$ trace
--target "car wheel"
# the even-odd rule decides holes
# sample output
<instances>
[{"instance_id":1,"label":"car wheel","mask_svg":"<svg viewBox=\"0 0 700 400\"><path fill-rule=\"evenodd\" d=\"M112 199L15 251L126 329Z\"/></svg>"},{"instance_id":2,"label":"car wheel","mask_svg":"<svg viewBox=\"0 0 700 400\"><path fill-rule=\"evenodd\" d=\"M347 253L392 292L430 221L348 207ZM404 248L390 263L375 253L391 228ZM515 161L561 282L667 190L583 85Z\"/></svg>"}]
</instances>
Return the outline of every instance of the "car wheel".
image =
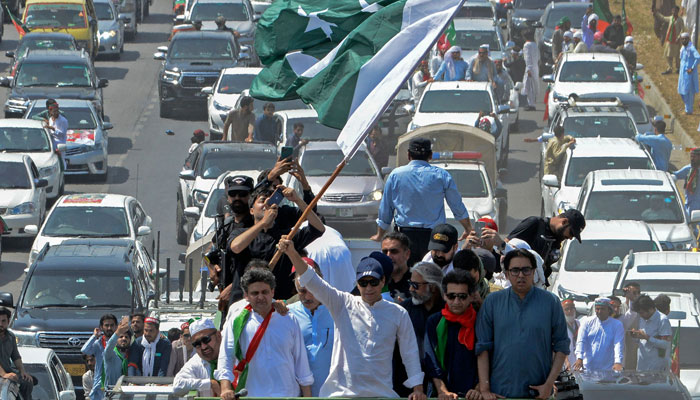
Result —
<instances>
[{"instance_id":1,"label":"car wheel","mask_svg":"<svg viewBox=\"0 0 700 400\"><path fill-rule=\"evenodd\" d=\"M171 113L171 109L170 108L167 104L162 101L161 100L159 110L159 114L160 118L169 118Z\"/></svg>"},{"instance_id":2,"label":"car wheel","mask_svg":"<svg viewBox=\"0 0 700 400\"><path fill-rule=\"evenodd\" d=\"M178 245L187 245L187 233L184 225L186 222L184 216L184 210L181 202L178 198L177 204L176 219L176 237Z\"/></svg>"}]
</instances>

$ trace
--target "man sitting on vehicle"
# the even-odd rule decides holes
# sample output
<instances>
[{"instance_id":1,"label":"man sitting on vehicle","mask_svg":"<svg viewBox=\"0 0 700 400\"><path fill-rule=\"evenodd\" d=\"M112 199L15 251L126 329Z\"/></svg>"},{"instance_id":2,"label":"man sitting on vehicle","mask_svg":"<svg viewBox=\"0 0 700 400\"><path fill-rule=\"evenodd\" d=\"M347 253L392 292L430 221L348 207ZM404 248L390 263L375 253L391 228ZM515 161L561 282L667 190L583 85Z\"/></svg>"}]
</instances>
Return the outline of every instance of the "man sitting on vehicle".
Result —
<instances>
[{"instance_id":1,"label":"man sitting on vehicle","mask_svg":"<svg viewBox=\"0 0 700 400\"><path fill-rule=\"evenodd\" d=\"M221 340L221 334L216 329L213 322L209 319L200 319L192 322L189 326L189 331L192 341L192 346L196 349L196 354L190 358L175 376L173 384L174 395L183 396L191 390L197 390L199 395L203 397L220 396L220 389L219 382L213 378L214 372L216 368Z\"/></svg>"},{"instance_id":2,"label":"man sitting on vehicle","mask_svg":"<svg viewBox=\"0 0 700 400\"><path fill-rule=\"evenodd\" d=\"M4 307L0 307L0 377L19 383L20 394L24 400L32 400L33 377L27 373L24 367L18 350L16 336L8 330L9 323L11 316L10 310ZM11 368L13 362L17 372Z\"/></svg>"},{"instance_id":3,"label":"man sitting on vehicle","mask_svg":"<svg viewBox=\"0 0 700 400\"><path fill-rule=\"evenodd\" d=\"M159 336L159 320L152 317L146 317L144 323L144 329L143 336L140 341L135 341L131 346L129 353L128 376L158 376L163 377L167 375L167 369L169 362L171 347L170 343L166 338Z\"/></svg>"}]
</instances>

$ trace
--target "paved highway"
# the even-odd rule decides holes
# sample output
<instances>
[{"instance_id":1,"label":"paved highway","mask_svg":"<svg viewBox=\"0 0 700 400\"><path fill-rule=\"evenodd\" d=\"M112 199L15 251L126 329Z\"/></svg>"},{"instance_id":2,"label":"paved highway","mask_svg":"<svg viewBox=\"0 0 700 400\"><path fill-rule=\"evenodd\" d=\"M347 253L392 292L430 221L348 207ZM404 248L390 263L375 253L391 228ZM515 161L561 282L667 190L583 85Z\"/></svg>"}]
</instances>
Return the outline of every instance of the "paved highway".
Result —
<instances>
[{"instance_id":1,"label":"paved highway","mask_svg":"<svg viewBox=\"0 0 700 400\"><path fill-rule=\"evenodd\" d=\"M115 127L109 134L109 176L106 183L100 183L81 177L67 177L66 193L105 192L137 196L153 220L154 232L161 231L161 260L164 267L166 257L172 258L172 265L181 268L177 260L178 254L185 250L185 246L177 245L175 237L176 188L178 175L190 144L191 133L198 128L207 130L206 113L194 114L182 113L178 119L159 119L156 77L160 61L153 60L152 56L158 45L165 45L172 25L171 2L166 0L156 0L150 15L140 27L136 41L125 43L125 49L120 60L96 60L98 77L109 79L109 87L104 89L106 115ZM509 194L508 229L513 228L522 218L539 213L540 201L537 166L539 162L538 145L523 143L522 138L536 136L541 132L543 107L540 103L537 112L520 111L520 132L512 132L509 171L503 179ZM17 296L21 290L30 242L3 240L3 253L0 268L0 291L8 291ZM18 36L11 24L6 24L0 51L15 50ZM9 91L0 88L0 101L4 103ZM0 70L6 71L9 63L0 59ZM167 136L163 133L168 129L174 130L176 136Z\"/></svg>"}]
</instances>

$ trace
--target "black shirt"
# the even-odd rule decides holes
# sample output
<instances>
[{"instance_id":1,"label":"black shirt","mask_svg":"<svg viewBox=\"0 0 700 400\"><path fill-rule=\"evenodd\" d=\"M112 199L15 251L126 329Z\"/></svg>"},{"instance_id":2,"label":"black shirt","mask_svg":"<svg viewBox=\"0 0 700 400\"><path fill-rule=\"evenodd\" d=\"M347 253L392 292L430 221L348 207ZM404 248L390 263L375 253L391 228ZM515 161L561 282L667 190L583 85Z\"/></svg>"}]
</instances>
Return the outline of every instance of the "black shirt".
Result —
<instances>
[{"instance_id":1,"label":"black shirt","mask_svg":"<svg viewBox=\"0 0 700 400\"><path fill-rule=\"evenodd\" d=\"M236 222L233 216L226 217L223 222L219 227L217 234L212 239L212 243L216 245L220 250L224 250L224 263L221 265L223 278L220 275L220 280L225 288L234 281L238 282L239 277L235 277L236 271L234 258L234 254L227 244L229 238L231 234L235 229L248 228L254 224L254 220L251 214L247 214L240 222ZM223 269L226 268L226 274L223 274Z\"/></svg>"},{"instance_id":2,"label":"black shirt","mask_svg":"<svg viewBox=\"0 0 700 400\"><path fill-rule=\"evenodd\" d=\"M625 34L624 27L621 25L617 25L611 24L604 30L603 36L608 43L609 46L614 49L624 44Z\"/></svg>"},{"instance_id":3,"label":"black shirt","mask_svg":"<svg viewBox=\"0 0 700 400\"><path fill-rule=\"evenodd\" d=\"M557 239L550 227L550 218L544 218L532 216L525 219L508 235L508 239L517 238L522 240L528 243L532 249L540 255L544 261L545 273L547 277L551 274L551 265L557 260L553 253L559 250L561 245L561 241Z\"/></svg>"},{"instance_id":4,"label":"black shirt","mask_svg":"<svg viewBox=\"0 0 700 400\"><path fill-rule=\"evenodd\" d=\"M519 58L509 63L505 63L512 80L515 82L522 82L524 77L525 69L525 62L523 58L519 56Z\"/></svg>"},{"instance_id":5,"label":"black shirt","mask_svg":"<svg viewBox=\"0 0 700 400\"><path fill-rule=\"evenodd\" d=\"M390 276L388 279L388 289L391 296L393 298L396 300L397 296L399 296L403 299L410 299L411 296L409 288L410 288L409 282L411 278L411 273L409 269L406 272L398 282L395 282Z\"/></svg>"}]
</instances>

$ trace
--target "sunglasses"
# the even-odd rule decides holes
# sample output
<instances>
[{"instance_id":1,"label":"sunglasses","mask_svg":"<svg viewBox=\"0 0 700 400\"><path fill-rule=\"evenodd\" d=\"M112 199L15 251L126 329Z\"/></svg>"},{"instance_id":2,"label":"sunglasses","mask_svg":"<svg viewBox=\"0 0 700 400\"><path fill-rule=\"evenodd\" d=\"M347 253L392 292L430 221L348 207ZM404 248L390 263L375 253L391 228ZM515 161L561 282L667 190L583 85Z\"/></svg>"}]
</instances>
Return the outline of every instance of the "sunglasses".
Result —
<instances>
[{"instance_id":1,"label":"sunglasses","mask_svg":"<svg viewBox=\"0 0 700 400\"><path fill-rule=\"evenodd\" d=\"M522 268L512 268L508 270L508 273L513 276L517 276L521 274L521 272L523 276L527 276L531 275L533 271L533 267L524 267Z\"/></svg>"},{"instance_id":2,"label":"sunglasses","mask_svg":"<svg viewBox=\"0 0 700 400\"><path fill-rule=\"evenodd\" d=\"M184 339L185 338L189 338L188 339L192 336L189 334L183 334Z\"/></svg>"},{"instance_id":3,"label":"sunglasses","mask_svg":"<svg viewBox=\"0 0 700 400\"><path fill-rule=\"evenodd\" d=\"M469 298L469 295L466 293L446 293L445 295L449 300L453 300L457 299L457 298L461 300L465 300Z\"/></svg>"},{"instance_id":4,"label":"sunglasses","mask_svg":"<svg viewBox=\"0 0 700 400\"><path fill-rule=\"evenodd\" d=\"M244 198L249 196L249 192L243 191L229 191L228 194L230 197L234 197Z\"/></svg>"},{"instance_id":5,"label":"sunglasses","mask_svg":"<svg viewBox=\"0 0 700 400\"><path fill-rule=\"evenodd\" d=\"M211 342L213 334L207 336L205 336L200 339L197 340L192 342L192 346L195 348L197 348L203 344L208 344Z\"/></svg>"},{"instance_id":6,"label":"sunglasses","mask_svg":"<svg viewBox=\"0 0 700 400\"><path fill-rule=\"evenodd\" d=\"M422 285L426 285L429 283L427 282L422 282L408 281L409 286L417 290Z\"/></svg>"},{"instance_id":7,"label":"sunglasses","mask_svg":"<svg viewBox=\"0 0 700 400\"><path fill-rule=\"evenodd\" d=\"M375 287L379 286L381 282L379 279L373 278L374 279L362 280L361 280L357 282L358 286L363 287L363 288L368 286L369 285Z\"/></svg>"}]
</instances>

